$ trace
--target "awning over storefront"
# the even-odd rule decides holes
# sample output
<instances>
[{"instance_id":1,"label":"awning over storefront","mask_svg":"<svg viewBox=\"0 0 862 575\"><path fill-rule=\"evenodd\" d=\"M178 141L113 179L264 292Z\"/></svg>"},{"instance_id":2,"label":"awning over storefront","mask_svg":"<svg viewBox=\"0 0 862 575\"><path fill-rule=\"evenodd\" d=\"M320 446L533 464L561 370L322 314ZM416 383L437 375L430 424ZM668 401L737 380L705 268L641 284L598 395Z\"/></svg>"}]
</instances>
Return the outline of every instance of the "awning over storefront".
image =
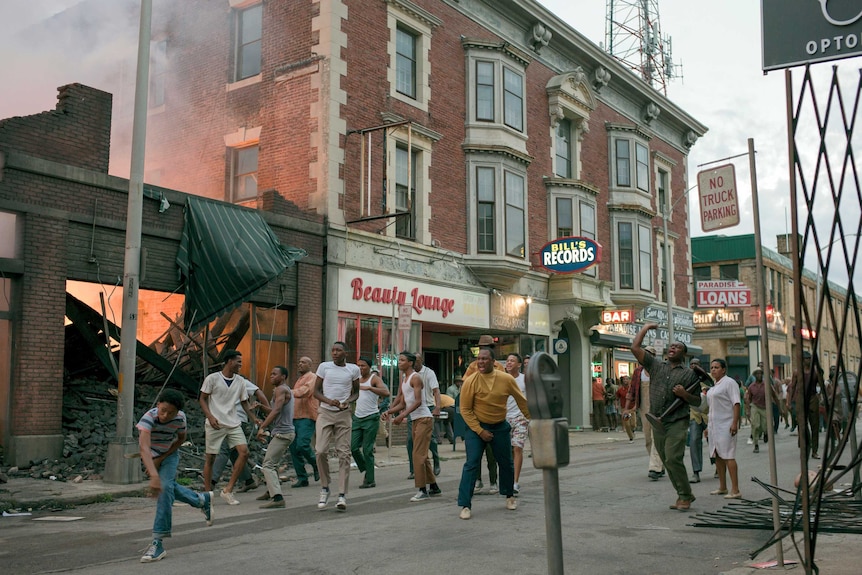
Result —
<instances>
[{"instance_id":1,"label":"awning over storefront","mask_svg":"<svg viewBox=\"0 0 862 575\"><path fill-rule=\"evenodd\" d=\"M786 355L778 354L774 354L773 357L773 362L772 360L773 365L787 365L791 363L790 356Z\"/></svg>"},{"instance_id":2,"label":"awning over storefront","mask_svg":"<svg viewBox=\"0 0 862 575\"><path fill-rule=\"evenodd\" d=\"M194 330L251 298L259 290L306 254L305 250L281 245L276 235L257 211L201 198L189 197L185 211L185 224L176 260L181 278L186 281L185 320L187 329Z\"/></svg>"},{"instance_id":3,"label":"awning over storefront","mask_svg":"<svg viewBox=\"0 0 862 575\"><path fill-rule=\"evenodd\" d=\"M611 347L630 348L634 338L620 334L609 334L593 330L590 335L590 341L593 345L597 345L607 347Z\"/></svg>"}]
</instances>

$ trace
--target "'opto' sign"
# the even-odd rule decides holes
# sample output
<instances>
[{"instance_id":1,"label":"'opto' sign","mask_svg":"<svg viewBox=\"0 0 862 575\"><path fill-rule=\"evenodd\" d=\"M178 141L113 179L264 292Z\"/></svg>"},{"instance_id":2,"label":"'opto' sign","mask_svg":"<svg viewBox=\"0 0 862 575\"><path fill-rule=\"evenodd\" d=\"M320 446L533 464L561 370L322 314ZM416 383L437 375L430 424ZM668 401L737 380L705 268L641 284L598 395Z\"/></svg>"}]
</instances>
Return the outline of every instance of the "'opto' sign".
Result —
<instances>
[{"instance_id":1,"label":"'opto' sign","mask_svg":"<svg viewBox=\"0 0 862 575\"><path fill-rule=\"evenodd\" d=\"M591 239L583 237L566 237L554 240L545 245L540 252L541 266L552 272L561 273L572 273L581 272L600 262L601 258L601 245Z\"/></svg>"},{"instance_id":2,"label":"'opto' sign","mask_svg":"<svg viewBox=\"0 0 862 575\"><path fill-rule=\"evenodd\" d=\"M702 228L704 232L739 225L739 208L734 166L730 163L713 169L701 171L698 175L698 187L701 211Z\"/></svg>"}]
</instances>

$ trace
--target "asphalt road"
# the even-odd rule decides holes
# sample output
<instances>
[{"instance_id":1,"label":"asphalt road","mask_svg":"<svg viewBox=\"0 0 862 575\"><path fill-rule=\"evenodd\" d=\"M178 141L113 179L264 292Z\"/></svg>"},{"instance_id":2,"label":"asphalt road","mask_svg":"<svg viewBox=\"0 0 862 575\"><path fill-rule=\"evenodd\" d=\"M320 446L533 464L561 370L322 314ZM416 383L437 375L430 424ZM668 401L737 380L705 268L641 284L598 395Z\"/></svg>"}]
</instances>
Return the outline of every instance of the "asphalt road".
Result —
<instances>
[{"instance_id":1,"label":"asphalt road","mask_svg":"<svg viewBox=\"0 0 862 575\"><path fill-rule=\"evenodd\" d=\"M378 469L376 489L350 491L347 512L336 512L332 499L328 510L316 510L318 488L291 489L285 484L287 509L262 511L254 499L264 488L237 496L242 505L229 506L218 500L214 526L206 527L201 512L184 505L174 508L174 537L165 540L166 558L156 565L138 562L149 543L155 503L146 499L125 499L42 515L49 518L83 517L76 521L33 521L34 517L4 518L0 524L0 571L5 574L44 573L130 574L169 570L173 573L269 573L402 575L406 573L547 574L547 562L542 473L527 458L522 476L518 511L508 511L501 496L475 495L472 520L459 520L456 495L463 459L444 461L440 482L444 496L421 503L407 502L414 492L405 464ZM766 531L696 528L689 526L695 513L719 509L727 501L707 493L719 485L710 468L702 476L704 481L693 487L697 500L687 513L667 509L677 498L667 478L654 482L647 479L647 458L640 436L633 445L621 440L622 434L603 434L607 442L572 449L570 466L559 470L565 571L571 574L718 574L741 567L768 536ZM768 480L768 455L762 446L760 455L751 453L744 429L738 451L743 496L758 500L766 494L748 479L753 475ZM799 464L795 438L782 429L776 442L780 485L790 489ZM354 470L351 483L358 485L362 477Z\"/></svg>"}]
</instances>

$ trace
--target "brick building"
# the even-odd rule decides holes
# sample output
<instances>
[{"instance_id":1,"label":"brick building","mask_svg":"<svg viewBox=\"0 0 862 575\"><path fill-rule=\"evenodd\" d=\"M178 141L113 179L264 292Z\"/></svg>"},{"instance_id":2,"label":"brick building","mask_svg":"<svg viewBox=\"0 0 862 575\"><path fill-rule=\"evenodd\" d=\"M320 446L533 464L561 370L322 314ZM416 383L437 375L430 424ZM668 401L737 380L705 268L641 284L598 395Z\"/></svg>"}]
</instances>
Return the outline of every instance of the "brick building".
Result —
<instances>
[{"instance_id":1,"label":"brick building","mask_svg":"<svg viewBox=\"0 0 862 575\"><path fill-rule=\"evenodd\" d=\"M557 357L566 381L565 414L576 427L589 421L589 388L592 375L627 373L634 359L626 349L642 321L667 322L661 212L667 210L675 299L673 303L676 336L689 344L694 331L687 279L690 261L687 203L687 152L707 128L534 0L219 0L154 1L146 181L266 210L282 204L323 216L327 222L324 340L344 339L354 352L372 355L390 367L399 348L422 348L443 382L448 382L470 360L479 333L494 333L502 352L534 353L562 340ZM603 246L601 263L581 273L556 275L538 265L541 248L554 239L573 236L587 238ZM634 310L637 323L601 324L599 312L606 309ZM410 305L410 329L392 330L400 311L395 303ZM127 158L128 141L115 132L114 157ZM650 340L667 340L664 326ZM132 95L127 86L114 92Z\"/></svg>"},{"instance_id":2,"label":"brick building","mask_svg":"<svg viewBox=\"0 0 862 575\"><path fill-rule=\"evenodd\" d=\"M6 464L25 465L30 461L59 457L63 447L62 422L66 297L69 281L100 283L106 278L123 277L128 181L108 175L111 122L111 94L74 83L60 88L57 109L34 115L0 120L0 338L0 439ZM324 227L321 222L278 213L278 204L262 215L282 243L304 248L309 256L286 270L249 301L257 322L266 320L288 326L270 346L281 359L293 363L300 355L320 353L322 316ZM165 294L183 290L178 279L176 260L188 194L147 185L143 217L141 289L158 294L153 301L163 301ZM266 333L253 326L241 344L253 364Z\"/></svg>"},{"instance_id":3,"label":"brick building","mask_svg":"<svg viewBox=\"0 0 862 575\"><path fill-rule=\"evenodd\" d=\"M761 303L756 284L756 246L753 234L734 236L714 235L692 238L693 274L696 308L694 314L696 328L694 341L703 348L703 361L721 357L728 362L728 375L746 380L760 360L771 370L774 378L791 378L795 353L795 330L802 328L803 350L818 354L819 365L825 372L838 361L838 336L835 325L842 325L847 292L845 288L806 269L802 273L803 296L809 310L814 310L820 293L828 287L831 306L837 315L837 324L826 317L818 335L816 328L808 329L808 321L795 318L792 251L792 236L778 235L778 250L762 247L766 301ZM860 365L860 341L855 319L847 322L843 358L848 371L857 372ZM750 291L750 298L742 302L710 300L710 295L718 293L729 281L731 286ZM760 346L760 313L763 308L766 312L770 357L764 362ZM719 289L704 289L702 294L697 293L697 282L718 282Z\"/></svg>"}]
</instances>

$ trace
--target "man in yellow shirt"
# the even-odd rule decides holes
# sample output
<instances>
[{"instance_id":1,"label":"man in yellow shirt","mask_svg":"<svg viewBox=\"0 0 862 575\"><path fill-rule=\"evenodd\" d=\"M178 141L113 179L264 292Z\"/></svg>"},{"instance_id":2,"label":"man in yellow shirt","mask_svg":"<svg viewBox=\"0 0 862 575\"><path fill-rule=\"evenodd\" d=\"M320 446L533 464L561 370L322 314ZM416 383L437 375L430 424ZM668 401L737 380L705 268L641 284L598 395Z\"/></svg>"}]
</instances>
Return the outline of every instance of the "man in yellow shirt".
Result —
<instances>
[{"instance_id":1,"label":"man in yellow shirt","mask_svg":"<svg viewBox=\"0 0 862 575\"><path fill-rule=\"evenodd\" d=\"M526 417L530 417L526 399L512 376L505 372L495 370L494 352L490 349L484 348L479 351L477 359L478 372L465 379L460 395L461 414L467 426L465 437L466 457L459 488L458 505L462 508L459 516L463 519L470 519L473 490L485 445L490 444L499 466L500 484L500 493L506 496L506 507L510 510L517 509L517 501L514 497L514 472L511 447L510 426L506 420L508 397L513 397L521 411Z\"/></svg>"}]
</instances>

